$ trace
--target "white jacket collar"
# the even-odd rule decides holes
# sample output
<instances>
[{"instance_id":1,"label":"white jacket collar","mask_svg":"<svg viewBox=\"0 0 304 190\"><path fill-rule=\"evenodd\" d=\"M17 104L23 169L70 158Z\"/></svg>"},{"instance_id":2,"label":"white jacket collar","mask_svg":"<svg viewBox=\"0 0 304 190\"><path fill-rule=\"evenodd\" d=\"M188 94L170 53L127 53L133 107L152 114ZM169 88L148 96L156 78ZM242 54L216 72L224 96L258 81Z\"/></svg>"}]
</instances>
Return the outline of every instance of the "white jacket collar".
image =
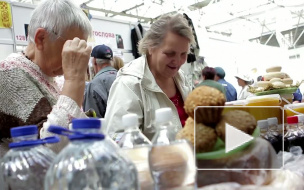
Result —
<instances>
[{"instance_id":1,"label":"white jacket collar","mask_svg":"<svg viewBox=\"0 0 304 190\"><path fill-rule=\"evenodd\" d=\"M154 77L152 73L149 68L147 60L145 55L143 55L127 64L121 69L119 71L117 75L117 77L125 75L130 75L139 78L144 88L154 91L158 92L162 92L162 91L156 82ZM180 91L184 92L185 87L188 88L188 84L187 86L186 83L183 73L184 72L180 69L174 79ZM183 95L184 97L184 93L182 93Z\"/></svg>"}]
</instances>

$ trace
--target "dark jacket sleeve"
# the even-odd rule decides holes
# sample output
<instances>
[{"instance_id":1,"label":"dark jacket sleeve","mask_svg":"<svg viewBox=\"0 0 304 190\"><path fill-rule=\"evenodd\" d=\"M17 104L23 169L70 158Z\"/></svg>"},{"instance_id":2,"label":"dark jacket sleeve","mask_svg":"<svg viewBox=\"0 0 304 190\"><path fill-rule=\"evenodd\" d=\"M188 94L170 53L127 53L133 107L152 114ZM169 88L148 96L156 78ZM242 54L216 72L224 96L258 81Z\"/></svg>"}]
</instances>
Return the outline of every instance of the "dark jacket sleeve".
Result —
<instances>
[{"instance_id":1,"label":"dark jacket sleeve","mask_svg":"<svg viewBox=\"0 0 304 190\"><path fill-rule=\"evenodd\" d=\"M102 118L103 118L105 113L106 107L105 103L102 97L95 89L98 89L98 85L97 85L93 83L89 83L87 87L87 90L85 94L83 106L83 110L86 111L90 109L93 109L96 113L97 117Z\"/></svg>"},{"instance_id":2,"label":"dark jacket sleeve","mask_svg":"<svg viewBox=\"0 0 304 190\"><path fill-rule=\"evenodd\" d=\"M135 59L141 56L139 54L138 51L138 42L139 40L136 33L135 29L132 29L131 32L131 39L132 49L132 53L135 58Z\"/></svg>"}]
</instances>

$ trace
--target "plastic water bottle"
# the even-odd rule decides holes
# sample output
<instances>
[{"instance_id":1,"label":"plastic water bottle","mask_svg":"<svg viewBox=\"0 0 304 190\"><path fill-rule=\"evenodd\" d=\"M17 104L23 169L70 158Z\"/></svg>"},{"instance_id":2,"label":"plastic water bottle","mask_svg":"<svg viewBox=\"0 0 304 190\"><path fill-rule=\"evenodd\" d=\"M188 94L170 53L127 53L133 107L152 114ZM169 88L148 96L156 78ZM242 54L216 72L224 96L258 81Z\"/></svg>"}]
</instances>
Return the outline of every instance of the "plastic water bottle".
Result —
<instances>
[{"instance_id":1,"label":"plastic water bottle","mask_svg":"<svg viewBox=\"0 0 304 190\"><path fill-rule=\"evenodd\" d=\"M106 148L108 148L108 151L117 150L118 150L117 152L121 158L123 158L125 162L129 165L129 170L134 173L134 172L137 173L137 169L135 163L123 152L115 141L107 135L106 135L103 141L107 145ZM106 122L104 118L100 118L99 120L101 121L101 128L106 128ZM137 175L138 179L140 176ZM102 130L99 131L102 133Z\"/></svg>"},{"instance_id":2,"label":"plastic water bottle","mask_svg":"<svg viewBox=\"0 0 304 190\"><path fill-rule=\"evenodd\" d=\"M278 119L276 117L272 117L267 119L268 125L268 130L273 136L278 137L279 133L278 132Z\"/></svg>"},{"instance_id":3,"label":"plastic water bottle","mask_svg":"<svg viewBox=\"0 0 304 190\"><path fill-rule=\"evenodd\" d=\"M135 114L127 114L122 117L122 123L125 130L124 134L119 142L119 145L126 156L127 156L132 160L136 167L138 172L139 182L141 189L148 190L154 190L154 184L149 167L148 156L149 151L151 147L151 143L149 139L141 132L138 126L138 116Z\"/></svg>"},{"instance_id":4,"label":"plastic water bottle","mask_svg":"<svg viewBox=\"0 0 304 190\"><path fill-rule=\"evenodd\" d=\"M301 115L296 115L298 118L298 126L301 131L304 131L304 115L303 114Z\"/></svg>"},{"instance_id":5,"label":"plastic water bottle","mask_svg":"<svg viewBox=\"0 0 304 190\"><path fill-rule=\"evenodd\" d=\"M138 116L135 114L127 114L122 117L122 122L123 126L125 129L125 131L121 139L118 144L122 148L133 148L136 146L147 145L151 145L151 143L149 139L141 132L138 126Z\"/></svg>"},{"instance_id":6,"label":"plastic water bottle","mask_svg":"<svg viewBox=\"0 0 304 190\"><path fill-rule=\"evenodd\" d=\"M196 166L193 148L186 140L175 140L176 132L175 128L172 124L172 112L171 108L162 108L155 111L155 124L157 131L152 140L153 146L149 153L149 163L156 189L167 189L171 188L178 189L195 189L196 184Z\"/></svg>"},{"instance_id":7,"label":"plastic water bottle","mask_svg":"<svg viewBox=\"0 0 304 190\"><path fill-rule=\"evenodd\" d=\"M278 123L278 119L275 117L271 118L269 118L267 119L269 127L270 133L278 139L279 143L279 149L277 150L282 151L283 149L283 133L284 129L283 129L284 124L279 125Z\"/></svg>"},{"instance_id":8,"label":"plastic water bottle","mask_svg":"<svg viewBox=\"0 0 304 190\"><path fill-rule=\"evenodd\" d=\"M269 132L269 129L268 120L259 120L258 119L257 124L260 128L260 131L261 137L268 141L273 147L278 154L280 147L279 140Z\"/></svg>"},{"instance_id":9,"label":"plastic water bottle","mask_svg":"<svg viewBox=\"0 0 304 190\"><path fill-rule=\"evenodd\" d=\"M68 136L71 142L58 154L48 171L45 180L45 190L53 189L68 190L66 189L77 190L89 189L124 190L134 190L139 188L137 178L137 173L134 164L121 157L116 147L106 141L104 135L100 133L101 122L97 119L76 119L72 121L73 131L58 127L52 126L48 129L52 132Z\"/></svg>"},{"instance_id":10,"label":"plastic water bottle","mask_svg":"<svg viewBox=\"0 0 304 190\"><path fill-rule=\"evenodd\" d=\"M108 148L111 150L111 149L115 149L115 150L119 149L119 147L117 143L111 138L107 135L106 135L104 139L105 143L106 143ZM101 126L100 133L103 133L102 128L106 128L106 122L104 118L100 118L99 120L101 121Z\"/></svg>"},{"instance_id":11,"label":"plastic water bottle","mask_svg":"<svg viewBox=\"0 0 304 190\"><path fill-rule=\"evenodd\" d=\"M301 146L302 150L304 150L304 133L298 127L298 117L296 116L291 116L287 117L287 131L285 135L284 136L284 151L290 151L290 148L293 146Z\"/></svg>"},{"instance_id":12,"label":"plastic water bottle","mask_svg":"<svg viewBox=\"0 0 304 190\"><path fill-rule=\"evenodd\" d=\"M0 164L0 190L19 190L23 189L32 190L40 190L44 188L44 180L47 170L51 163L54 159L56 155L53 151L46 147L41 144L59 142L59 137L50 137L46 139L37 139L38 135L38 128L34 125L30 125L32 126L27 126L11 128L11 135L14 142L9 144L10 149L4 156Z\"/></svg>"},{"instance_id":13,"label":"plastic water bottle","mask_svg":"<svg viewBox=\"0 0 304 190\"><path fill-rule=\"evenodd\" d=\"M278 152L283 150L283 138L282 134L280 134L279 128L280 126L278 125L278 121L277 117L267 118L268 124L268 133L274 137L278 140L278 142L275 148L276 152L278 153Z\"/></svg>"}]
</instances>

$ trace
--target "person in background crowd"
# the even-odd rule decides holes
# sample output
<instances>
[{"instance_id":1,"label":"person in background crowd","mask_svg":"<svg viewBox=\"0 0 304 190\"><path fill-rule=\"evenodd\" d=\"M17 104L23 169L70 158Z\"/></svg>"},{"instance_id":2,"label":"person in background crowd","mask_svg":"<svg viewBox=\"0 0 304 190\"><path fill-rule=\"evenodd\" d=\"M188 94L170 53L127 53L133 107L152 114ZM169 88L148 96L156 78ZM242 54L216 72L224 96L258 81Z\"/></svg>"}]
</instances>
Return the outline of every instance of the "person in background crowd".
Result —
<instances>
[{"instance_id":1,"label":"person in background crowd","mask_svg":"<svg viewBox=\"0 0 304 190\"><path fill-rule=\"evenodd\" d=\"M136 113L139 117L139 127L150 140L155 133L155 129L152 125L154 118L154 113L156 109L164 107L170 107L173 111L173 124L181 129L185 122L188 116L184 109L184 101L191 89L191 85L186 82L183 72L179 68L186 62L189 51L190 45L195 43L192 30L189 26L186 19L180 14L163 16L153 23L139 44L139 51L143 56L129 63L121 68L111 88L105 118L107 124L106 133L115 138L113 134L124 130L121 123L122 116L129 113Z\"/></svg>"},{"instance_id":2,"label":"person in background crowd","mask_svg":"<svg viewBox=\"0 0 304 190\"><path fill-rule=\"evenodd\" d=\"M252 96L252 93L248 92L248 85L252 84L252 81L248 75L240 74L239 74L235 76L237 78L238 84L238 85L242 87L242 88L238 96L237 100L241 100L245 99L250 96Z\"/></svg>"},{"instance_id":3,"label":"person in background crowd","mask_svg":"<svg viewBox=\"0 0 304 190\"><path fill-rule=\"evenodd\" d=\"M197 86L209 86L217 89L223 93L225 95L226 93L224 87L218 82L214 80L216 72L214 68L206 66L202 71L202 75L203 81Z\"/></svg>"},{"instance_id":4,"label":"person in background crowd","mask_svg":"<svg viewBox=\"0 0 304 190\"><path fill-rule=\"evenodd\" d=\"M86 41L88 37L92 32L92 28L88 19L81 9L70 0L45 0L38 5L34 10L31 17L29 25L28 38L29 43L24 52L20 53L12 53L7 58L0 62L0 84L1 88L0 99L0 139L10 138L10 128L19 126L30 125L37 125L40 130L40 138L44 138L55 134L48 132L48 126L53 125L63 126L67 128L72 118L77 118L86 117L80 108L82 102L85 85L85 80L86 70L92 48L88 46ZM65 80L61 91L60 91L53 77L64 75ZM63 144L57 144L52 147L56 153L64 146L64 141ZM0 143L0 149L6 146Z\"/></svg>"},{"instance_id":5,"label":"person in background crowd","mask_svg":"<svg viewBox=\"0 0 304 190\"><path fill-rule=\"evenodd\" d=\"M113 63L112 65L117 71L124 66L124 62L123 61L120 57L115 56L114 55L113 60L112 64Z\"/></svg>"},{"instance_id":6,"label":"person in background crowd","mask_svg":"<svg viewBox=\"0 0 304 190\"><path fill-rule=\"evenodd\" d=\"M296 92L294 93L293 94L293 103L301 103L302 101L302 94L299 88L298 88Z\"/></svg>"},{"instance_id":7,"label":"person in background crowd","mask_svg":"<svg viewBox=\"0 0 304 190\"><path fill-rule=\"evenodd\" d=\"M86 92L84 98L83 107L84 111L92 109L96 112L96 116L100 118L104 117L107 105L108 95L112 84L115 79L117 74L117 70L111 66L113 61L113 54L112 49L105 45L99 45L94 47L91 54L94 70L96 74L93 80L88 84L86 88Z\"/></svg>"},{"instance_id":8,"label":"person in background crowd","mask_svg":"<svg viewBox=\"0 0 304 190\"><path fill-rule=\"evenodd\" d=\"M257 78L257 82L262 81L263 81L263 76L258 76Z\"/></svg>"},{"instance_id":9,"label":"person in background crowd","mask_svg":"<svg viewBox=\"0 0 304 190\"><path fill-rule=\"evenodd\" d=\"M226 93L226 101L228 102L237 100L237 92L233 85L228 82L224 79L225 77L225 72L223 68L219 67L215 67L216 74L214 80L222 84L222 86L224 86Z\"/></svg>"}]
</instances>

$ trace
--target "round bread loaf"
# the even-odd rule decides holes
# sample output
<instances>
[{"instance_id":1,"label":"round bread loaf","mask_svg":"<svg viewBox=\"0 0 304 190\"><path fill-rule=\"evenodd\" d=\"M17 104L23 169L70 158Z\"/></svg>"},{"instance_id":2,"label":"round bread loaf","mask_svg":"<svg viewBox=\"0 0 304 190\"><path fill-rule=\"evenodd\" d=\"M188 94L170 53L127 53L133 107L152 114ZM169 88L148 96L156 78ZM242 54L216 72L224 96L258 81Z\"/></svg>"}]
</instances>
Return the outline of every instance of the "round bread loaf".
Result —
<instances>
[{"instance_id":1,"label":"round bread loaf","mask_svg":"<svg viewBox=\"0 0 304 190\"><path fill-rule=\"evenodd\" d=\"M278 81L274 81L276 82L272 82L273 89L274 88L285 88L286 86L286 84L282 82Z\"/></svg>"},{"instance_id":2,"label":"round bread loaf","mask_svg":"<svg viewBox=\"0 0 304 190\"><path fill-rule=\"evenodd\" d=\"M272 73L267 73L263 76L265 81L269 81L274 78L280 78L281 79L286 78L286 73L282 72L270 72Z\"/></svg>"},{"instance_id":3,"label":"round bread loaf","mask_svg":"<svg viewBox=\"0 0 304 190\"><path fill-rule=\"evenodd\" d=\"M274 78L270 79L270 81L268 81L272 83L273 82L278 82L276 81L282 82L282 79L280 78Z\"/></svg>"},{"instance_id":4,"label":"round bread loaf","mask_svg":"<svg viewBox=\"0 0 304 190\"><path fill-rule=\"evenodd\" d=\"M281 66L272 66L274 67L270 67L266 69L267 74L268 73L275 72L280 72L282 68Z\"/></svg>"},{"instance_id":5,"label":"round bread loaf","mask_svg":"<svg viewBox=\"0 0 304 190\"><path fill-rule=\"evenodd\" d=\"M214 146L216 142L217 138L216 132L213 128L206 126L200 123L196 123L195 127L196 131L194 140L194 120L190 117L188 117L188 118L183 129L179 131L177 135L176 134L176 139L185 139L189 141L195 148L197 153L207 152L211 150Z\"/></svg>"},{"instance_id":6,"label":"round bread loaf","mask_svg":"<svg viewBox=\"0 0 304 190\"><path fill-rule=\"evenodd\" d=\"M293 79L289 78L285 78L281 80L283 81L282 82L286 84L293 84Z\"/></svg>"},{"instance_id":7,"label":"round bread loaf","mask_svg":"<svg viewBox=\"0 0 304 190\"><path fill-rule=\"evenodd\" d=\"M186 112L190 117L194 118L195 112L196 110L196 115L195 119L197 123L202 123L207 126L213 127L217 126L216 125L219 121L221 117L221 114L223 110L223 107L216 107L210 108L206 107L202 108L196 108L199 106L224 106L226 101L225 96L222 92L212 87L206 86L200 86L196 88L188 95L188 96L185 102L185 106L184 107Z\"/></svg>"},{"instance_id":8,"label":"round bread loaf","mask_svg":"<svg viewBox=\"0 0 304 190\"><path fill-rule=\"evenodd\" d=\"M252 115L245 111L239 110L231 110L233 111L229 111L224 114L221 120L216 127L216 132L219 138L221 138L225 143L225 131L226 123L246 133L251 135L255 129L257 125L256 119Z\"/></svg>"},{"instance_id":9,"label":"round bread loaf","mask_svg":"<svg viewBox=\"0 0 304 190\"><path fill-rule=\"evenodd\" d=\"M256 83L257 87L268 88L270 86L271 82L267 81L259 81Z\"/></svg>"}]
</instances>

